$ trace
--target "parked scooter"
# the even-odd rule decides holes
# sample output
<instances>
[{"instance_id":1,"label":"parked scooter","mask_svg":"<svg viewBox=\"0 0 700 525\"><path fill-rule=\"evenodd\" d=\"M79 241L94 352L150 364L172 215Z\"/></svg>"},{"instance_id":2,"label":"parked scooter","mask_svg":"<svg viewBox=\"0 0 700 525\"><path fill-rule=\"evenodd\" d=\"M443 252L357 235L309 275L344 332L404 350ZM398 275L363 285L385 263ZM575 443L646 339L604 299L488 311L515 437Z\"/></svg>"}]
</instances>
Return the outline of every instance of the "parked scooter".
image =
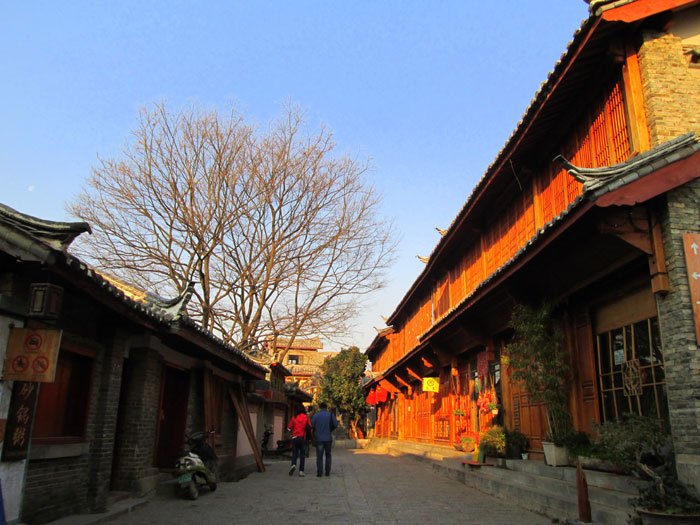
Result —
<instances>
[{"instance_id":1,"label":"parked scooter","mask_svg":"<svg viewBox=\"0 0 700 525\"><path fill-rule=\"evenodd\" d=\"M215 491L217 487L217 478L216 474L218 458L212 447L206 441L209 436L215 432L213 430L194 433L186 438L186 443L190 450L176 461L176 469L174 473L182 493L191 499L198 499L201 486L207 486L211 491Z\"/></svg>"}]
</instances>

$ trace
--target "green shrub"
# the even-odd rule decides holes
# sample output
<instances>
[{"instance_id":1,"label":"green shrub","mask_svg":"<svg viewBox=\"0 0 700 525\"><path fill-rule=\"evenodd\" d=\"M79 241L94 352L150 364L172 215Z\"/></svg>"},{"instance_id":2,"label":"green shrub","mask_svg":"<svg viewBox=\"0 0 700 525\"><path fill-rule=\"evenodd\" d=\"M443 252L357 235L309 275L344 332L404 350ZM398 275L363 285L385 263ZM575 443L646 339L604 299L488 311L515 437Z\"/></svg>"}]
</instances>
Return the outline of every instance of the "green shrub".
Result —
<instances>
[{"instance_id":1,"label":"green shrub","mask_svg":"<svg viewBox=\"0 0 700 525\"><path fill-rule=\"evenodd\" d=\"M502 456L505 454L506 446L506 439L505 432L502 426L494 425L494 426L480 434L479 446L483 449L486 455L493 456Z\"/></svg>"},{"instance_id":2,"label":"green shrub","mask_svg":"<svg viewBox=\"0 0 700 525\"><path fill-rule=\"evenodd\" d=\"M658 420L628 413L619 422L606 422L597 426L600 436L595 440L595 445L609 456L610 460L625 467L639 477L650 480L648 485L640 487L639 497L631 500L633 505L647 509L673 514L680 513L700 513L700 498L693 490L678 479L674 464L671 440L662 423Z\"/></svg>"}]
</instances>

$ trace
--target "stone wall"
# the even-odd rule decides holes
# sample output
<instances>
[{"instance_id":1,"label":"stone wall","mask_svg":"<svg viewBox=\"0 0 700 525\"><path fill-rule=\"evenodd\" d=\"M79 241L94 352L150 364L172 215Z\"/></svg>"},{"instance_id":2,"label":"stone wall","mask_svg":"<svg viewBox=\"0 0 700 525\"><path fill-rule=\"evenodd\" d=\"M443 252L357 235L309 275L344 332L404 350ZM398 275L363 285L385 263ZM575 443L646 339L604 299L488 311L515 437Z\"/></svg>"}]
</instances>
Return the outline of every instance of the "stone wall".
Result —
<instances>
[{"instance_id":1,"label":"stone wall","mask_svg":"<svg viewBox=\"0 0 700 525\"><path fill-rule=\"evenodd\" d=\"M684 54L681 38L671 34L651 31L644 31L641 36L642 43L638 53L646 114L652 147L690 131L700 132L700 67L691 67L689 54Z\"/></svg>"},{"instance_id":2,"label":"stone wall","mask_svg":"<svg viewBox=\"0 0 700 525\"><path fill-rule=\"evenodd\" d=\"M664 297L657 297L657 301L664 354L670 419L679 476L684 480L700 488L700 352L697 341L682 240L683 233L700 233L700 178L669 192L666 196L666 204L660 217L664 238L664 247L670 282L670 292Z\"/></svg>"}]
</instances>

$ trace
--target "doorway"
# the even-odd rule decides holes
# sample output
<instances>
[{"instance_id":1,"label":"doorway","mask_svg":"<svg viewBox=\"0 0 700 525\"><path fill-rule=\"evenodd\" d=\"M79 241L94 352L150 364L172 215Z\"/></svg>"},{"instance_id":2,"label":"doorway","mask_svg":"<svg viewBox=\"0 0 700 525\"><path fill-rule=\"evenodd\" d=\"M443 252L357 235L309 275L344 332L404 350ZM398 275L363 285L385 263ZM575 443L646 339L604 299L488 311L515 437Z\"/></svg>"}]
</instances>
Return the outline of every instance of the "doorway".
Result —
<instances>
[{"instance_id":1,"label":"doorway","mask_svg":"<svg viewBox=\"0 0 700 525\"><path fill-rule=\"evenodd\" d=\"M158 430L156 444L156 467L166 469L173 468L177 457L182 453L185 437L189 391L190 375L189 371L174 367L169 365L165 365L162 382L159 412Z\"/></svg>"}]
</instances>

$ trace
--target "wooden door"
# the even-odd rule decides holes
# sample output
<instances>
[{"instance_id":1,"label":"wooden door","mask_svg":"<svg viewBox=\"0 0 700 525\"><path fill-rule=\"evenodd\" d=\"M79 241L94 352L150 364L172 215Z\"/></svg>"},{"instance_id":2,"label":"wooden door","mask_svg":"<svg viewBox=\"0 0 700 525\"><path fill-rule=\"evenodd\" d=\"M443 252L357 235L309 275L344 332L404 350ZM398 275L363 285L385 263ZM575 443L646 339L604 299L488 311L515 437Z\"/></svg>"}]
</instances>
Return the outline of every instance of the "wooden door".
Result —
<instances>
[{"instance_id":1,"label":"wooden door","mask_svg":"<svg viewBox=\"0 0 700 525\"><path fill-rule=\"evenodd\" d=\"M593 421L600 421L598 397L596 382L595 356L592 323L587 311L583 310L574 315L571 332L574 336L571 347L573 369L574 389L572 399L575 428L580 431L593 432Z\"/></svg>"},{"instance_id":2,"label":"wooden door","mask_svg":"<svg viewBox=\"0 0 700 525\"><path fill-rule=\"evenodd\" d=\"M156 466L160 468L173 468L178 455L183 451L185 435L189 389L189 372L170 366L165 365L162 382L159 415L158 434L156 448Z\"/></svg>"}]
</instances>

